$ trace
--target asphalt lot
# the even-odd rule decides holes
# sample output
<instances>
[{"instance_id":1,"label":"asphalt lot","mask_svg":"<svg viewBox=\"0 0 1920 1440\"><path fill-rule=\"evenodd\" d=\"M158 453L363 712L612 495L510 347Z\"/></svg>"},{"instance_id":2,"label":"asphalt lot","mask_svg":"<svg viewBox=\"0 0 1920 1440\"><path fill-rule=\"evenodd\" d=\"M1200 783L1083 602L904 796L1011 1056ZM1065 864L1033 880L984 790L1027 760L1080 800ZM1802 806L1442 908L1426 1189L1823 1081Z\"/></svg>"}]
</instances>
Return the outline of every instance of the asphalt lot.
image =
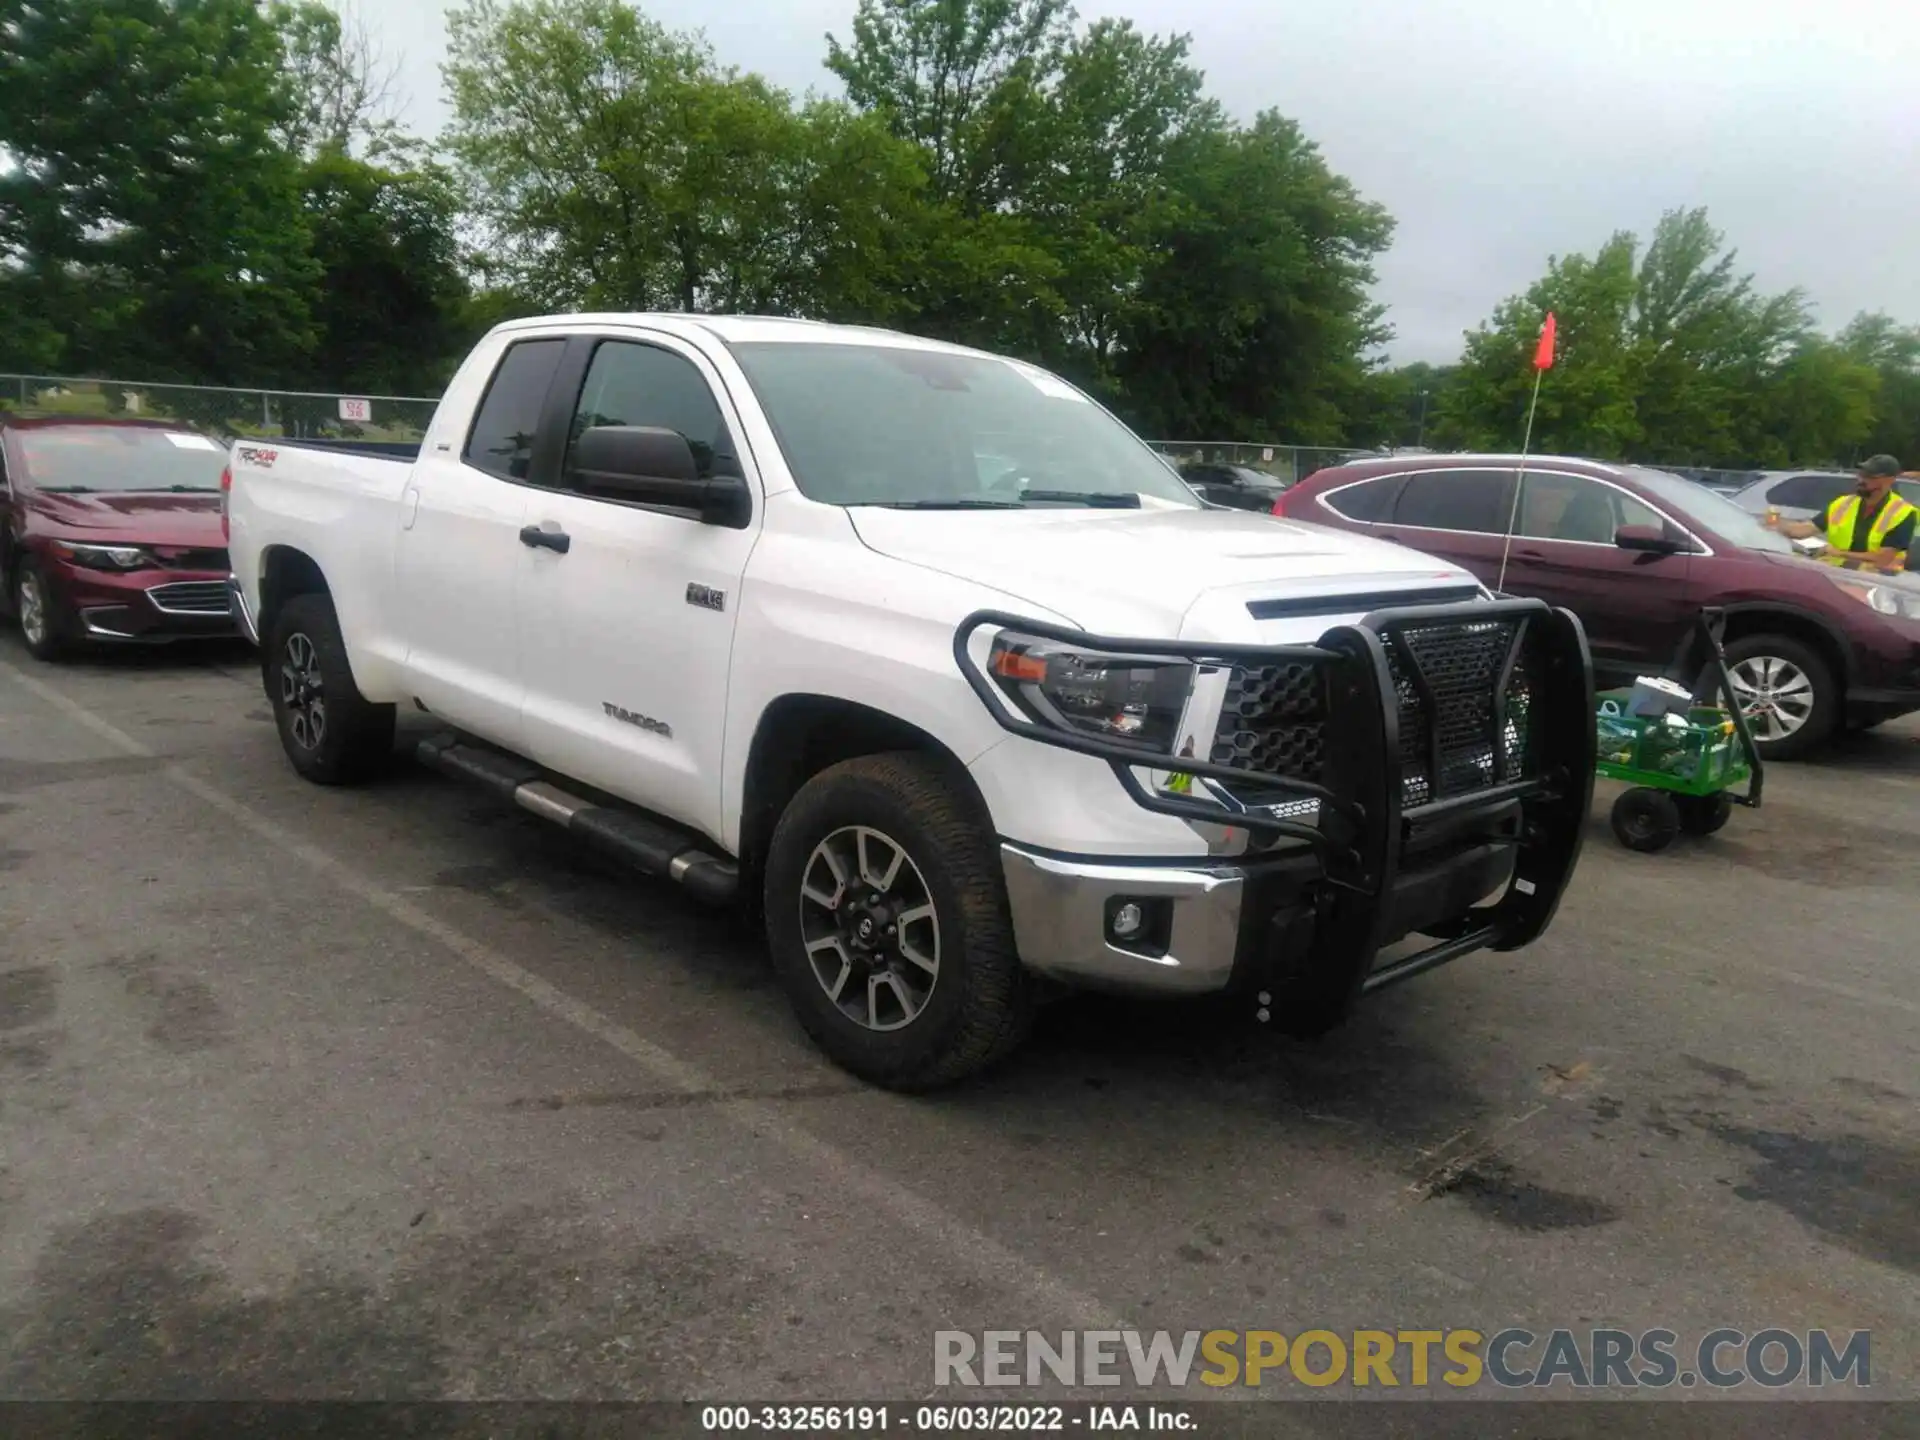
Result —
<instances>
[{"instance_id":1,"label":"asphalt lot","mask_svg":"<svg viewBox=\"0 0 1920 1440\"><path fill-rule=\"evenodd\" d=\"M1920 722L1886 726L1824 764L1773 769L1765 809L1657 858L1619 850L1598 818L1576 886L1548 940L1519 956L1476 956L1378 997L1349 1029L1313 1047L1282 1040L1241 1015L1084 1001L1058 1007L1010 1067L962 1091L915 1100L864 1089L818 1059L789 1017L752 936L655 885L599 868L556 832L411 765L364 791L308 788L286 767L247 651L39 666L0 637L0 1396L913 1399L929 1394L935 1329L1592 1327L1872 1329L1875 1394L1920 1398L1920 892Z\"/></svg>"}]
</instances>

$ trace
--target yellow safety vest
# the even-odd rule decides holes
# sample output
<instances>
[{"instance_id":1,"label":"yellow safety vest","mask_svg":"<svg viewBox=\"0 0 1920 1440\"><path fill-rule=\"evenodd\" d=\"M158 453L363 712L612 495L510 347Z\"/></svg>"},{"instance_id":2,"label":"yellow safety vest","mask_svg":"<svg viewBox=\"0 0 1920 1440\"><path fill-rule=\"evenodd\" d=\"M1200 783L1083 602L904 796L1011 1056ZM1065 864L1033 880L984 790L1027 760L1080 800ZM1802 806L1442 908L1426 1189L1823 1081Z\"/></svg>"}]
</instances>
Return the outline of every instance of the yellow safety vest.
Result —
<instances>
[{"instance_id":1,"label":"yellow safety vest","mask_svg":"<svg viewBox=\"0 0 1920 1440\"><path fill-rule=\"evenodd\" d=\"M1830 548L1818 558L1831 565L1842 567L1858 567L1866 564L1865 553L1851 551L1855 524L1861 505L1861 496L1844 495L1834 500L1827 510L1825 534ZM1916 514L1916 508L1894 492L1890 492L1869 532L1867 550L1883 549L1886 536L1908 517ZM1904 570L1906 557L1903 551L1897 558L1893 569Z\"/></svg>"}]
</instances>

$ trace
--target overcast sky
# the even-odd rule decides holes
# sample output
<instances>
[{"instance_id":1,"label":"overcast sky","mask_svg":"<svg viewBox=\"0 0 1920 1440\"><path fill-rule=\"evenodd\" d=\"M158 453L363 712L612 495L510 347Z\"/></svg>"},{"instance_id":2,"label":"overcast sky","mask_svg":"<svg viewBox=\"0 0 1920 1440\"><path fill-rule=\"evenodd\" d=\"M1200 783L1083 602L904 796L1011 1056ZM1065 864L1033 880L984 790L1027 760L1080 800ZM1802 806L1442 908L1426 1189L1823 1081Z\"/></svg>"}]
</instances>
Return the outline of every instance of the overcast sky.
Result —
<instances>
[{"instance_id":1,"label":"overcast sky","mask_svg":"<svg viewBox=\"0 0 1920 1440\"><path fill-rule=\"evenodd\" d=\"M1911 0L1081 0L1083 16L1124 15L1149 32L1187 31L1211 92L1242 119L1271 106L1300 120L1333 165L1397 218L1395 244L1381 262L1378 293L1397 332L1396 361L1454 359L1465 331L1540 273L1549 254L1595 249L1616 228L1646 234L1665 208L1703 204L1765 288L1805 287L1830 330L1865 308L1920 324L1920 5ZM796 91L837 88L822 63L828 31L847 38L856 0L650 0L641 8L672 28L704 28L720 59ZM438 77L445 44L440 0L347 0L400 65L408 125L431 135L445 118Z\"/></svg>"}]
</instances>

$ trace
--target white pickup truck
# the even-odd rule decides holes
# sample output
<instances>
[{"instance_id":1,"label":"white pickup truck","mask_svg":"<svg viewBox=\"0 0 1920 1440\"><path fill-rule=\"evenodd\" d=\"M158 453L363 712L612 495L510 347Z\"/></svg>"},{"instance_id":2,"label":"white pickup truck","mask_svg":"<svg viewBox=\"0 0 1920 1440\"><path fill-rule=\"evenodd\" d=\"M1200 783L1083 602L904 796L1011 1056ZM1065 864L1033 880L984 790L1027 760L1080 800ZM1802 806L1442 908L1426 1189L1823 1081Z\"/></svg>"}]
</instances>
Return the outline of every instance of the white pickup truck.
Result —
<instances>
[{"instance_id":1,"label":"white pickup truck","mask_svg":"<svg viewBox=\"0 0 1920 1440\"><path fill-rule=\"evenodd\" d=\"M310 781L341 784L370 774L392 755L398 706L429 712L443 728L418 754L712 903L757 906L775 967L805 1028L836 1062L881 1085L927 1089L974 1071L1012 1048L1040 999L1080 987L1179 997L1232 991L1290 1033L1331 1029L1363 994L1480 948L1515 950L1544 932L1575 866L1592 791L1592 680L1583 634L1567 612L1491 596L1465 572L1404 549L1282 519L1206 506L1155 453L1074 386L1024 363L888 332L767 318L608 314L514 321L486 336L453 379L412 463L273 440L233 446L226 506L235 616L263 651L263 678L291 764ZM1380 951L1417 934L1427 947L1376 964Z\"/></svg>"}]
</instances>

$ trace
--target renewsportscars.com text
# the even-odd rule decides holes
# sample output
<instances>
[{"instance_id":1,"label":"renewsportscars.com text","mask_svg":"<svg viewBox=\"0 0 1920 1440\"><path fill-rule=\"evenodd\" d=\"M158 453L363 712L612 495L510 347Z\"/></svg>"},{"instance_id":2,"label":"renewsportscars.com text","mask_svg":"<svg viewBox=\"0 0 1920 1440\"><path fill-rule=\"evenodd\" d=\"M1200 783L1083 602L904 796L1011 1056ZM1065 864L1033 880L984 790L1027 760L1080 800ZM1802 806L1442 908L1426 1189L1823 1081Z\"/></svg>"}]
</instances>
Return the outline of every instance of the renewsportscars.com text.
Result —
<instances>
[{"instance_id":1,"label":"renewsportscars.com text","mask_svg":"<svg viewBox=\"0 0 1920 1440\"><path fill-rule=\"evenodd\" d=\"M1479 1330L1231 1331L940 1331L934 1336L934 1382L943 1388L1132 1385L1139 1389L1278 1385L1396 1387L1633 1389L1871 1385L1871 1332L1792 1331L1775 1327L1750 1332L1723 1327L1686 1342L1675 1330L1557 1329L1540 1333L1512 1327L1488 1334Z\"/></svg>"}]
</instances>

